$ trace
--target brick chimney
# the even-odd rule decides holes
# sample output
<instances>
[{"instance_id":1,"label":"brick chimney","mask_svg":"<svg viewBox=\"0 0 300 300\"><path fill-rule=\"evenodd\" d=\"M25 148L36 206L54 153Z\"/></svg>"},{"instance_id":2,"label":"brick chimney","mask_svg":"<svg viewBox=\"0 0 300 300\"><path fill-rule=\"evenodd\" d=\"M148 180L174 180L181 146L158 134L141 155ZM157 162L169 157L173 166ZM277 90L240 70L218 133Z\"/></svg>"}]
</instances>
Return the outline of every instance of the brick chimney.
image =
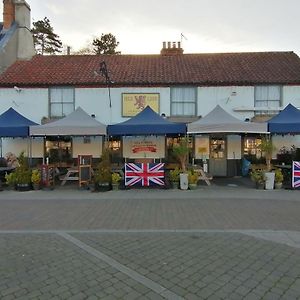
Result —
<instances>
[{"instance_id":1,"label":"brick chimney","mask_svg":"<svg viewBox=\"0 0 300 300\"><path fill-rule=\"evenodd\" d=\"M5 30L9 29L12 24L15 20L15 8L14 1L12 0L3 0L3 29Z\"/></svg>"},{"instance_id":2,"label":"brick chimney","mask_svg":"<svg viewBox=\"0 0 300 300\"><path fill-rule=\"evenodd\" d=\"M179 42L163 42L163 47L160 52L160 54L164 56L179 55L183 54L183 49L181 47L181 43Z\"/></svg>"}]
</instances>

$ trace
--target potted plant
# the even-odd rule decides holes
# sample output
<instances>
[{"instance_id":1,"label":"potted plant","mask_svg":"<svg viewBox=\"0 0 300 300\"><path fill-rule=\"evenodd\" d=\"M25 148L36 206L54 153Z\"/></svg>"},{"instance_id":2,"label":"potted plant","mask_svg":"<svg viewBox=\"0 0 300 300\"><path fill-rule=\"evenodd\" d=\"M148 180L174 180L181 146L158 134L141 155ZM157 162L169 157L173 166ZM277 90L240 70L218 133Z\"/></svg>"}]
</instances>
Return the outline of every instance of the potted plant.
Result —
<instances>
[{"instance_id":1,"label":"potted plant","mask_svg":"<svg viewBox=\"0 0 300 300\"><path fill-rule=\"evenodd\" d=\"M188 179L189 189L191 189L192 190L197 188L198 176L198 175L192 168L190 171L189 169L188 175Z\"/></svg>"},{"instance_id":2,"label":"potted plant","mask_svg":"<svg viewBox=\"0 0 300 300\"><path fill-rule=\"evenodd\" d=\"M179 178L180 184L180 188L184 190L188 189L188 180L187 167L188 158L190 150L189 146L189 142L187 137L183 137L185 138L180 139L179 144L177 144L173 145L173 153L179 162L181 167L181 171Z\"/></svg>"},{"instance_id":3,"label":"potted plant","mask_svg":"<svg viewBox=\"0 0 300 300\"><path fill-rule=\"evenodd\" d=\"M257 190L258 189L263 189L265 184L265 179L264 172L261 170L255 170L250 173L251 180L255 182Z\"/></svg>"},{"instance_id":4,"label":"potted plant","mask_svg":"<svg viewBox=\"0 0 300 300\"><path fill-rule=\"evenodd\" d=\"M271 171L271 162L273 151L276 149L272 142L271 138L269 137L263 137L259 146L260 149L264 155L266 160L267 170L267 171Z\"/></svg>"},{"instance_id":5,"label":"potted plant","mask_svg":"<svg viewBox=\"0 0 300 300\"><path fill-rule=\"evenodd\" d=\"M40 170L38 169L33 169L31 175L31 180L34 190L38 190L40 188L41 174Z\"/></svg>"},{"instance_id":6,"label":"potted plant","mask_svg":"<svg viewBox=\"0 0 300 300\"><path fill-rule=\"evenodd\" d=\"M275 171L275 189L281 189L282 187L282 183L284 179L281 169L277 168Z\"/></svg>"},{"instance_id":7,"label":"potted plant","mask_svg":"<svg viewBox=\"0 0 300 300\"><path fill-rule=\"evenodd\" d=\"M179 185L179 177L180 171L178 167L174 168L176 169L170 170L169 174L170 184L173 189L177 189Z\"/></svg>"},{"instance_id":8,"label":"potted plant","mask_svg":"<svg viewBox=\"0 0 300 300\"><path fill-rule=\"evenodd\" d=\"M15 188L16 184L16 176L15 172L11 172L11 173L5 175L5 177L6 183L9 188Z\"/></svg>"},{"instance_id":9,"label":"potted plant","mask_svg":"<svg viewBox=\"0 0 300 300\"><path fill-rule=\"evenodd\" d=\"M31 189L31 171L28 166L27 160L24 155L24 151L22 151L18 157L18 160L19 166L15 169L14 174L15 172L15 177L16 189L20 191L27 191Z\"/></svg>"},{"instance_id":10,"label":"potted plant","mask_svg":"<svg viewBox=\"0 0 300 300\"><path fill-rule=\"evenodd\" d=\"M266 136L262 138L260 146L260 149L264 155L266 160L266 170L264 174L265 178L265 188L268 189L273 189L274 187L274 180L275 176L274 172L271 172L272 167L271 166L271 161L273 152L275 149L275 148L272 142L271 138Z\"/></svg>"},{"instance_id":11,"label":"potted plant","mask_svg":"<svg viewBox=\"0 0 300 300\"><path fill-rule=\"evenodd\" d=\"M111 179L112 181L111 172L110 153L108 149L104 149L102 154L100 164L99 162L98 168L94 175L95 190L100 191L109 191L111 188Z\"/></svg>"},{"instance_id":12,"label":"potted plant","mask_svg":"<svg viewBox=\"0 0 300 300\"><path fill-rule=\"evenodd\" d=\"M121 177L120 174L115 172L116 173L112 173L111 177L112 185L112 189L114 190L118 190L119 188L119 182L121 181Z\"/></svg>"},{"instance_id":13,"label":"potted plant","mask_svg":"<svg viewBox=\"0 0 300 300\"><path fill-rule=\"evenodd\" d=\"M179 144L174 144L173 147L173 153L176 158L179 162L181 167L182 172L185 173L188 159L189 152L190 150L188 142L188 138L185 137L185 138L180 139Z\"/></svg>"}]
</instances>

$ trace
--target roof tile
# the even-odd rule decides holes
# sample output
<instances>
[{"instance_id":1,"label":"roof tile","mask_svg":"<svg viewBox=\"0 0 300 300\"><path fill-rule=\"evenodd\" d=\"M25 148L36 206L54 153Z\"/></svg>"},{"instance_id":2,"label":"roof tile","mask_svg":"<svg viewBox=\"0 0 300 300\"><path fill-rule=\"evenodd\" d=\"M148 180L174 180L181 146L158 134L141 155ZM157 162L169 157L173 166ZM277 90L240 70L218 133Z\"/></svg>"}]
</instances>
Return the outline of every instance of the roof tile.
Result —
<instances>
[{"instance_id":1,"label":"roof tile","mask_svg":"<svg viewBox=\"0 0 300 300\"><path fill-rule=\"evenodd\" d=\"M264 84L300 84L300 59L294 52L250 52L248 53L222 53L200 54L187 54L170 56L154 55L93 55L45 56L37 55L28 61L17 61L0 76L0 86L11 86L15 85L28 86L69 85L86 86L105 86L105 80L102 76L98 75L100 62L105 61L109 71L110 79L114 82L114 86L142 86L189 85L241 85Z\"/></svg>"}]
</instances>

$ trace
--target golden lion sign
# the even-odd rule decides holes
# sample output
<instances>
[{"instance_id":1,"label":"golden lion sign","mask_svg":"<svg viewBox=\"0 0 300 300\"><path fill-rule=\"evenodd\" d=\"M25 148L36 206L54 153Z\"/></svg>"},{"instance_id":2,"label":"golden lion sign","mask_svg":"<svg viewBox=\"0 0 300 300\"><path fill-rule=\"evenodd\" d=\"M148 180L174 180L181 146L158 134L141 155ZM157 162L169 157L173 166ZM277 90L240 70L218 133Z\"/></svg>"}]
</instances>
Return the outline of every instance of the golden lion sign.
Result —
<instances>
[{"instance_id":1,"label":"golden lion sign","mask_svg":"<svg viewBox=\"0 0 300 300\"><path fill-rule=\"evenodd\" d=\"M159 94L153 93L138 94L132 93L123 93L122 96L122 116L125 117L130 117L134 116L140 112L145 108L149 105L155 112L159 113Z\"/></svg>"}]
</instances>

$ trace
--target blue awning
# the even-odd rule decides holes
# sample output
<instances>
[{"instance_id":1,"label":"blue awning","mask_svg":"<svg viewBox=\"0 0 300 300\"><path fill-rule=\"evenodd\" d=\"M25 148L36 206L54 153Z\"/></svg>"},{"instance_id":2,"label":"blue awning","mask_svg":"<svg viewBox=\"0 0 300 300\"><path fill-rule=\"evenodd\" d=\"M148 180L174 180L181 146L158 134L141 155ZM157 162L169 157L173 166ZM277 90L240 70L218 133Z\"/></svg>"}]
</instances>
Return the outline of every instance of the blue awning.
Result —
<instances>
[{"instance_id":1,"label":"blue awning","mask_svg":"<svg viewBox=\"0 0 300 300\"><path fill-rule=\"evenodd\" d=\"M282 134L287 133L300 133L300 110L295 107L291 104L288 104L285 109L268 121L268 131L271 133L278 133Z\"/></svg>"},{"instance_id":2,"label":"blue awning","mask_svg":"<svg viewBox=\"0 0 300 300\"><path fill-rule=\"evenodd\" d=\"M133 135L151 135L149 134L158 135L165 135L186 134L186 125L182 123L174 123L167 120L160 116L155 112L148 106L145 109L135 116L128 120L114 125L109 125L107 130L108 134L112 136Z\"/></svg>"},{"instance_id":3,"label":"blue awning","mask_svg":"<svg viewBox=\"0 0 300 300\"><path fill-rule=\"evenodd\" d=\"M2 114L0 116L0 137L28 137L29 135L29 126L32 125L36 125L38 124L28 119L14 110L13 108L10 108Z\"/></svg>"}]
</instances>

